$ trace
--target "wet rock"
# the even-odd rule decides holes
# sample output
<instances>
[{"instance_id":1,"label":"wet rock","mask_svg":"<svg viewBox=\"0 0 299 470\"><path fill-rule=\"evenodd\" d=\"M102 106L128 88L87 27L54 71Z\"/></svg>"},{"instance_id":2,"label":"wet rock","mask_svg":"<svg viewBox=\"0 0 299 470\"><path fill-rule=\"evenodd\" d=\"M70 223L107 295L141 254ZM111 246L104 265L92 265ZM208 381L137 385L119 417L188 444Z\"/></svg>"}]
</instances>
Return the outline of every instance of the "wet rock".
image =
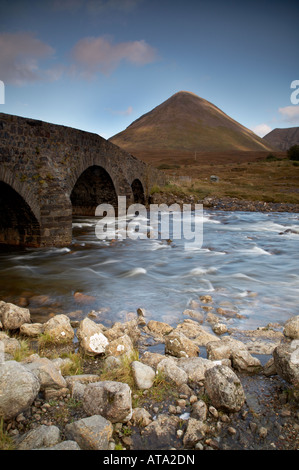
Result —
<instances>
[{"instance_id":1,"label":"wet rock","mask_svg":"<svg viewBox=\"0 0 299 470\"><path fill-rule=\"evenodd\" d=\"M134 380L135 384L138 389L148 389L152 387L155 379L155 371L149 366L142 363L138 361L133 361L131 365Z\"/></svg>"},{"instance_id":2,"label":"wet rock","mask_svg":"<svg viewBox=\"0 0 299 470\"><path fill-rule=\"evenodd\" d=\"M74 295L74 299L77 303L82 304L86 304L88 305L94 303L96 299L94 296L90 296L79 292L76 292Z\"/></svg>"},{"instance_id":3,"label":"wet rock","mask_svg":"<svg viewBox=\"0 0 299 470\"><path fill-rule=\"evenodd\" d=\"M285 380L289 383L294 384L299 384L299 340L297 339L287 343L283 343L276 347L273 353L274 362L277 373Z\"/></svg>"},{"instance_id":4,"label":"wet rock","mask_svg":"<svg viewBox=\"0 0 299 470\"><path fill-rule=\"evenodd\" d=\"M83 408L88 415L92 415L97 414L101 415L113 423L120 422L126 422L130 420L132 415L132 406L131 389L127 384L113 381L102 381L100 382L88 384L85 389L83 400Z\"/></svg>"},{"instance_id":5,"label":"wet rock","mask_svg":"<svg viewBox=\"0 0 299 470\"><path fill-rule=\"evenodd\" d=\"M283 332L285 336L286 336L292 339L299 339L299 315L298 315L291 318L285 323Z\"/></svg>"},{"instance_id":6,"label":"wet rock","mask_svg":"<svg viewBox=\"0 0 299 470\"><path fill-rule=\"evenodd\" d=\"M205 388L210 399L214 407L226 410L231 412L238 411L241 409L245 401L245 394L241 382L237 376L228 366L218 365L207 370L205 374Z\"/></svg>"},{"instance_id":7,"label":"wet rock","mask_svg":"<svg viewBox=\"0 0 299 470\"><path fill-rule=\"evenodd\" d=\"M70 319L66 315L60 314L62 315L56 315L44 324L44 333L49 335L55 342L61 342L72 341L74 337L74 331L71 325Z\"/></svg>"},{"instance_id":8,"label":"wet rock","mask_svg":"<svg viewBox=\"0 0 299 470\"><path fill-rule=\"evenodd\" d=\"M199 348L193 341L188 338L182 333L177 331L171 333L165 337L165 353L177 357L193 357L198 356L199 352Z\"/></svg>"},{"instance_id":9,"label":"wet rock","mask_svg":"<svg viewBox=\"0 0 299 470\"><path fill-rule=\"evenodd\" d=\"M227 333L228 329L226 325L222 323L215 323L212 328L214 332L218 335L221 335Z\"/></svg>"},{"instance_id":10,"label":"wet rock","mask_svg":"<svg viewBox=\"0 0 299 470\"><path fill-rule=\"evenodd\" d=\"M81 419L70 424L66 425L65 430L67 438L76 441L79 446L82 450L108 450L109 441L112 435L113 431L113 427L110 421L99 415L95 415L90 417Z\"/></svg>"},{"instance_id":11,"label":"wet rock","mask_svg":"<svg viewBox=\"0 0 299 470\"><path fill-rule=\"evenodd\" d=\"M187 383L188 379L188 376L186 372L182 369L176 365L175 361L171 358L165 358L158 364L157 369L157 370L162 372L165 376L165 378L171 381L177 385L178 386L180 386Z\"/></svg>"},{"instance_id":12,"label":"wet rock","mask_svg":"<svg viewBox=\"0 0 299 470\"><path fill-rule=\"evenodd\" d=\"M107 337L103 334L101 326L97 324L88 318L86 318L80 322L77 332L77 337L79 341L81 348L89 355L93 355L104 354L105 350L109 343Z\"/></svg>"},{"instance_id":13,"label":"wet rock","mask_svg":"<svg viewBox=\"0 0 299 470\"><path fill-rule=\"evenodd\" d=\"M0 320L5 330L15 330L20 328L22 324L26 323L30 323L30 311L26 308L19 307L13 304L0 301Z\"/></svg>"},{"instance_id":14,"label":"wet rock","mask_svg":"<svg viewBox=\"0 0 299 470\"><path fill-rule=\"evenodd\" d=\"M211 296L209 295L204 295L199 297L201 302L205 303L209 303L213 302L213 300Z\"/></svg>"},{"instance_id":15,"label":"wet rock","mask_svg":"<svg viewBox=\"0 0 299 470\"><path fill-rule=\"evenodd\" d=\"M17 442L17 446L16 446L18 450L26 450L37 449L41 447L50 447L55 445L59 443L60 439L60 431L58 427L54 426L49 426L41 425L36 428L31 430L23 435Z\"/></svg>"},{"instance_id":16,"label":"wet rock","mask_svg":"<svg viewBox=\"0 0 299 470\"><path fill-rule=\"evenodd\" d=\"M8 361L1 364L0 371L0 415L3 416L4 420L13 418L28 408L34 401L40 389L40 383L36 375L27 369L21 364L15 361Z\"/></svg>"},{"instance_id":17,"label":"wet rock","mask_svg":"<svg viewBox=\"0 0 299 470\"><path fill-rule=\"evenodd\" d=\"M183 311L183 315L189 316L194 319L200 323L202 323L204 319L204 315L200 312L195 311L197 310L191 309L187 309Z\"/></svg>"}]
</instances>

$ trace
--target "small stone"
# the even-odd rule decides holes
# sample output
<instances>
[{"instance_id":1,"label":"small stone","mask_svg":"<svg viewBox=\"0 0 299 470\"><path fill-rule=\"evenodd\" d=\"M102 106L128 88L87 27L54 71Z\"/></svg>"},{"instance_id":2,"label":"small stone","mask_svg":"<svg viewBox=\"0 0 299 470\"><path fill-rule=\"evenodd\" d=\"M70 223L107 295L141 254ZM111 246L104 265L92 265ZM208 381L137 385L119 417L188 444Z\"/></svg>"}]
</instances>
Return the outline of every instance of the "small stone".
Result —
<instances>
[{"instance_id":1,"label":"small stone","mask_svg":"<svg viewBox=\"0 0 299 470\"><path fill-rule=\"evenodd\" d=\"M268 432L267 428L263 427L262 426L259 430L259 434L260 438L264 439L267 436Z\"/></svg>"}]
</instances>

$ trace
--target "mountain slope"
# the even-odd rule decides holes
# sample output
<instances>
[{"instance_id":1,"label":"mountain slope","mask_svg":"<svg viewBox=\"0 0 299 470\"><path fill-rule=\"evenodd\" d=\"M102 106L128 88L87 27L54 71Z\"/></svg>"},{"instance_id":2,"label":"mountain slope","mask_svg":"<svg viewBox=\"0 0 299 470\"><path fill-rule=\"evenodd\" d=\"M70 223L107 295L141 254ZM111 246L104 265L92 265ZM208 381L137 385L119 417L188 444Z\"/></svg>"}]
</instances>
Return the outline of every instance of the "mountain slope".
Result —
<instances>
[{"instance_id":1,"label":"mountain slope","mask_svg":"<svg viewBox=\"0 0 299 470\"><path fill-rule=\"evenodd\" d=\"M299 145L299 127L293 127L291 128L277 128L273 130L265 136L263 138L266 142L280 150L284 151L288 150L291 146L295 145Z\"/></svg>"},{"instance_id":2,"label":"mountain slope","mask_svg":"<svg viewBox=\"0 0 299 470\"><path fill-rule=\"evenodd\" d=\"M165 154L198 152L265 151L273 150L270 144L231 118L213 104L190 92L182 91L175 94L158 106L135 121L123 131L110 138L112 142L140 158L150 152L152 155L161 153Z\"/></svg>"}]
</instances>

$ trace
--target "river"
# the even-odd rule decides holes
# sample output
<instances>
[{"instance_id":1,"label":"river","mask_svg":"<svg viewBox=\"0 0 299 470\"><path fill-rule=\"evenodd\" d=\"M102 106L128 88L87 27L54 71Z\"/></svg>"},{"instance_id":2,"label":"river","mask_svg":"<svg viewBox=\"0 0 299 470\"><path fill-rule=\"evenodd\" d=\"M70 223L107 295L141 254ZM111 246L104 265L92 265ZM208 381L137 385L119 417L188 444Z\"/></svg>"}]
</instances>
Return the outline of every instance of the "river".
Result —
<instances>
[{"instance_id":1,"label":"river","mask_svg":"<svg viewBox=\"0 0 299 470\"><path fill-rule=\"evenodd\" d=\"M193 301L199 302L199 296L208 294L212 296L215 309L222 308L238 314L229 319L228 324L245 329L252 329L273 322L283 323L290 317L298 314L299 282L299 232L299 214L286 213L230 212L206 210L203 215L203 245L191 245L188 250L183 240L126 239L114 241L101 241L96 237L95 226L97 219L93 217L77 218L73 220L73 241L71 246L59 248L28 248L2 249L0 253L0 299L29 307L33 321L46 321L52 314L67 313L73 319L82 320L90 310L96 311L94 319L108 326L115 322L130 319L129 311L136 313L137 308L142 307L147 311L147 320L153 319L175 325L187 317L182 312L191 306Z\"/></svg>"}]
</instances>

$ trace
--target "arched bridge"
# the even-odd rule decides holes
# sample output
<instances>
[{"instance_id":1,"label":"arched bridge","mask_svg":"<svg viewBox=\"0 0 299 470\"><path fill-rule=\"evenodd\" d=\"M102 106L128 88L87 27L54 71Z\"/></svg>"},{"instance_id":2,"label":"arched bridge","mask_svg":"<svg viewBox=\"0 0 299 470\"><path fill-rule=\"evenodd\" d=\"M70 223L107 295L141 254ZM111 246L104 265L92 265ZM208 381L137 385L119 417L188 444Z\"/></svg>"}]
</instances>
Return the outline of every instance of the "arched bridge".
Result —
<instances>
[{"instance_id":1,"label":"arched bridge","mask_svg":"<svg viewBox=\"0 0 299 470\"><path fill-rule=\"evenodd\" d=\"M110 203L116 207L118 196L126 196L128 205L134 202L147 203L152 185L164 183L164 174L158 171L98 135L63 126L6 114L0 113L0 243L17 245L38 246L62 246L70 243L72 239L72 215L94 215L96 207L103 202Z\"/></svg>"}]
</instances>

